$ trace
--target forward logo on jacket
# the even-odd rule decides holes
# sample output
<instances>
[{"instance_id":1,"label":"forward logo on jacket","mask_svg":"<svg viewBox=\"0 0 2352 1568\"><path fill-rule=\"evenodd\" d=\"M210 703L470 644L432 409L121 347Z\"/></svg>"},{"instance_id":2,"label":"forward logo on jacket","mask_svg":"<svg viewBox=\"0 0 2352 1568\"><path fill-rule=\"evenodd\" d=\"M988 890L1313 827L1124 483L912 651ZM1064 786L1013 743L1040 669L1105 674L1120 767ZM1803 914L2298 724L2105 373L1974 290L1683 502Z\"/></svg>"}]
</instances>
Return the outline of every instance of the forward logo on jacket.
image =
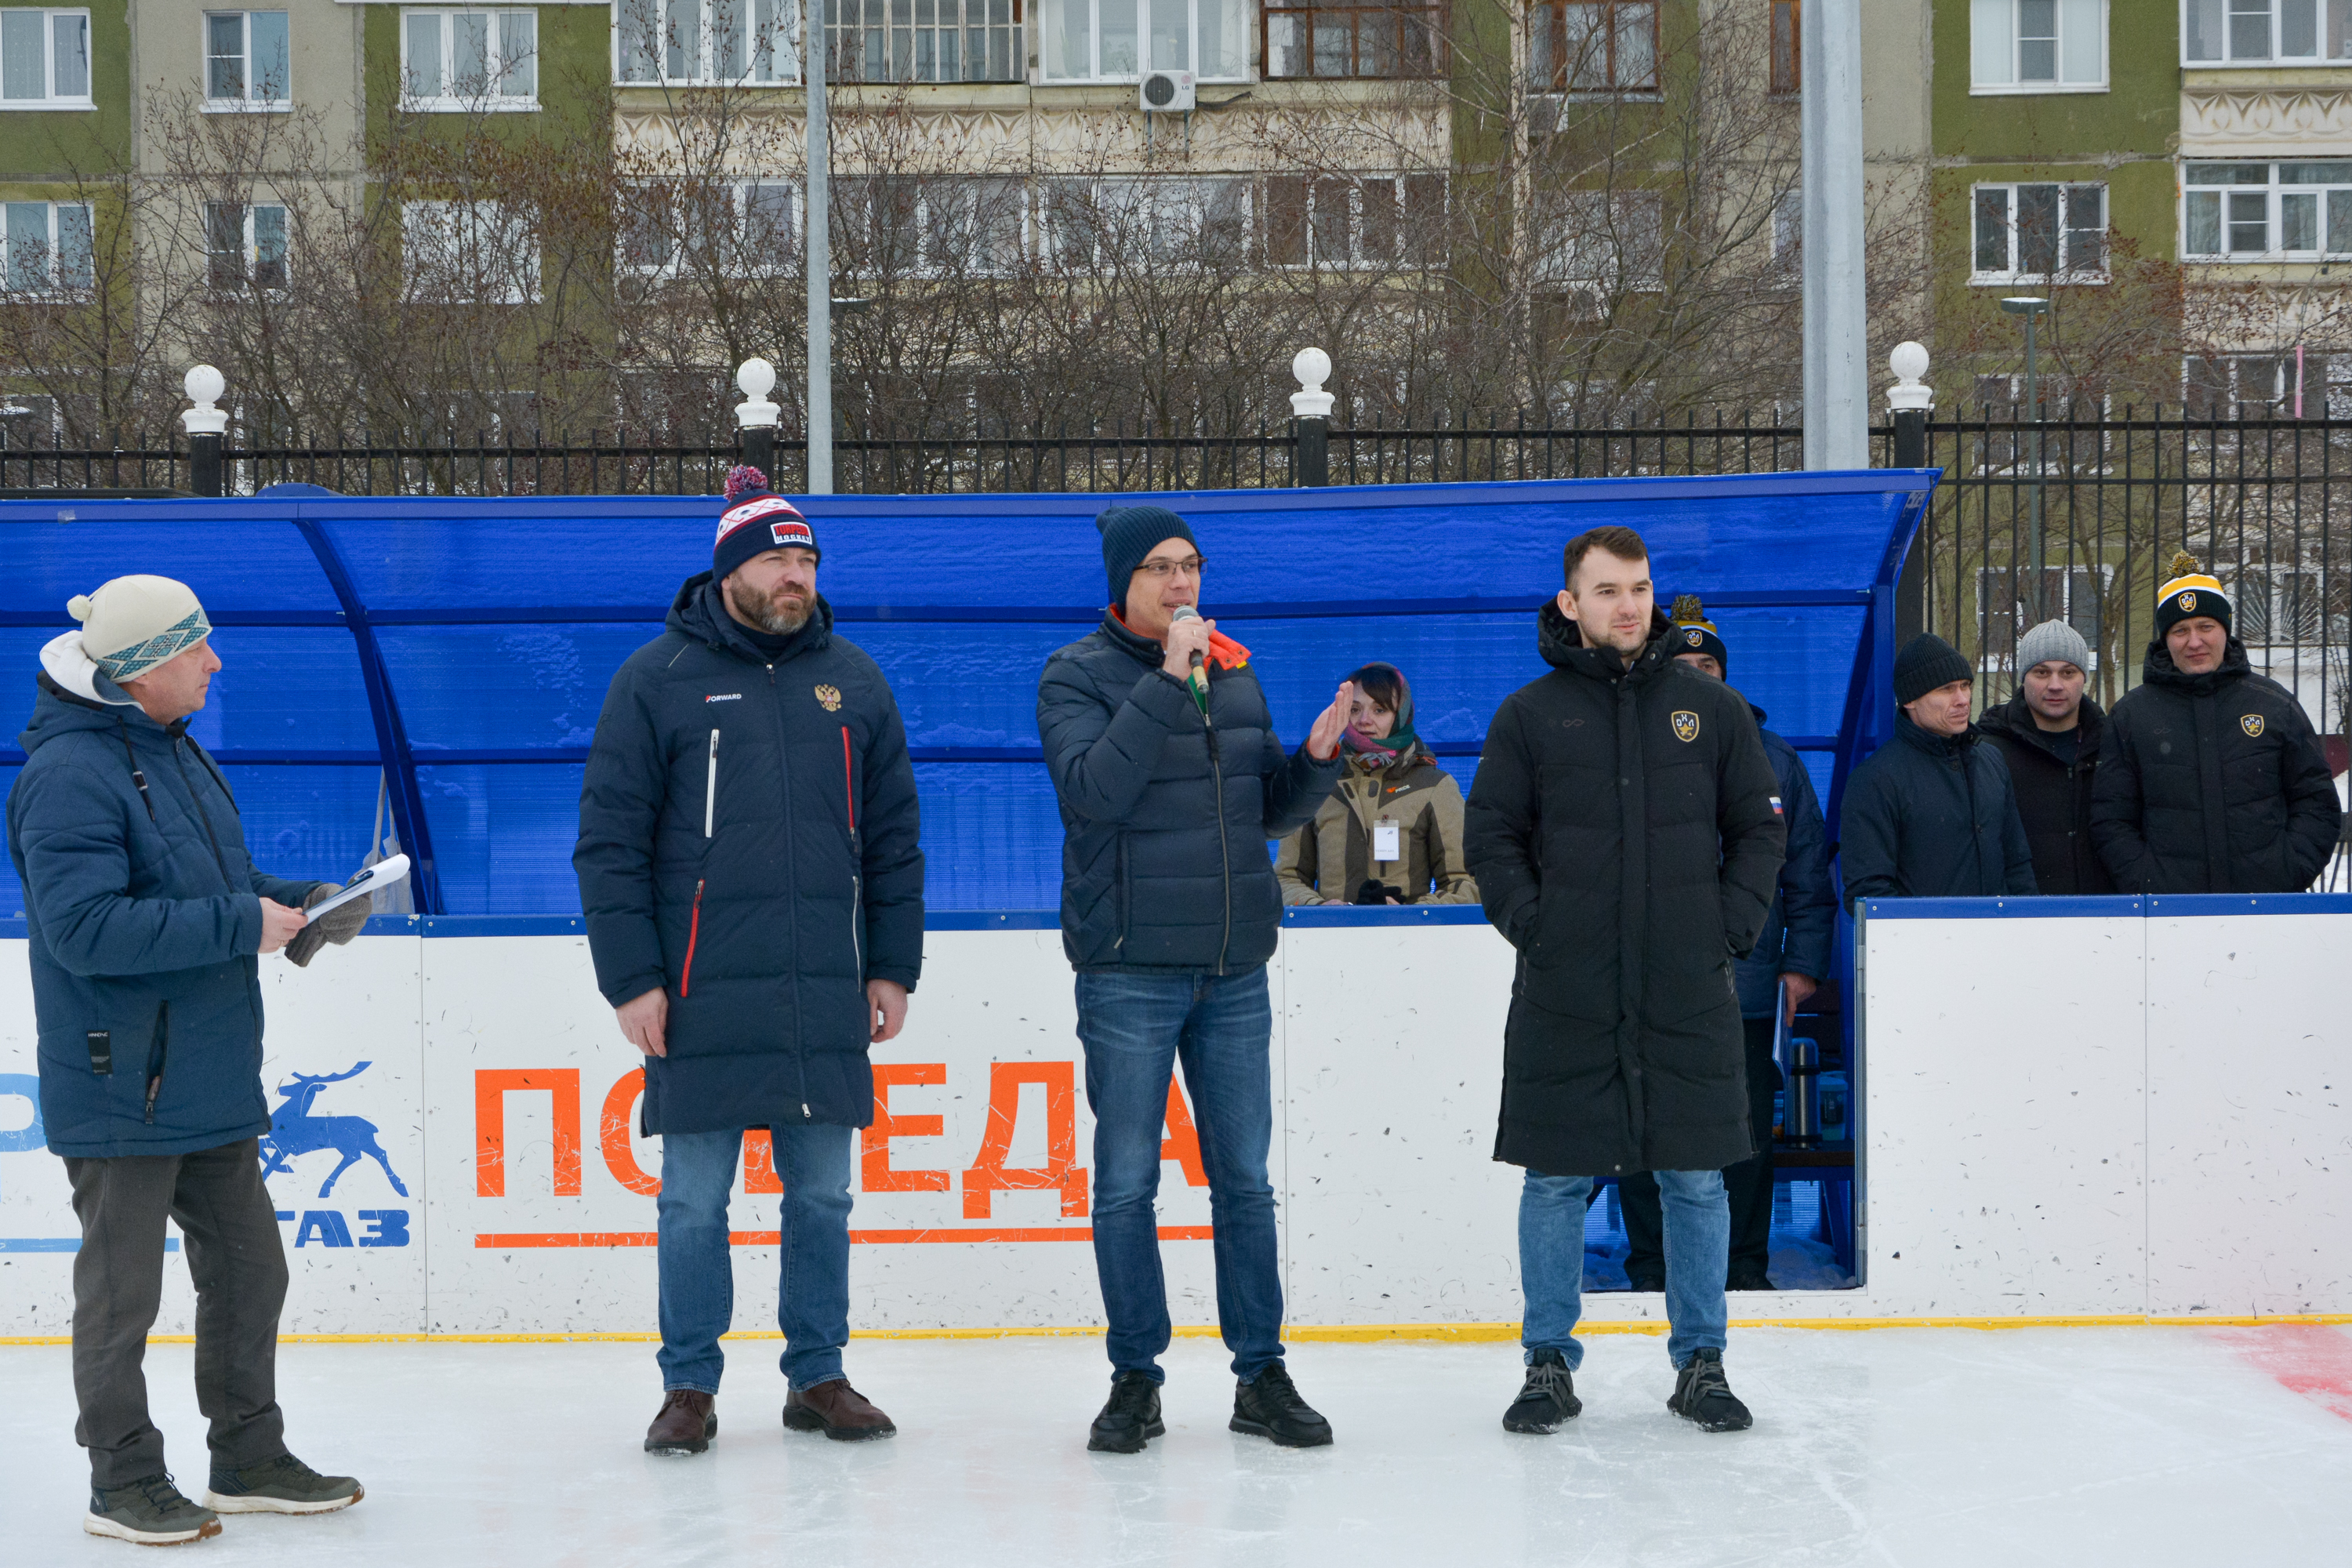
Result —
<instances>
[{"instance_id":1,"label":"forward logo on jacket","mask_svg":"<svg viewBox=\"0 0 2352 1568\"><path fill-rule=\"evenodd\" d=\"M814 695L824 710L830 713L838 710L842 703L842 696L837 688L828 684L820 684L814 689Z\"/></svg>"},{"instance_id":2,"label":"forward logo on jacket","mask_svg":"<svg viewBox=\"0 0 2352 1568\"><path fill-rule=\"evenodd\" d=\"M1688 710L1676 710L1670 715L1673 731L1677 739L1686 743L1695 741L1700 731L1700 721L1697 714Z\"/></svg>"},{"instance_id":3,"label":"forward logo on jacket","mask_svg":"<svg viewBox=\"0 0 2352 1568\"><path fill-rule=\"evenodd\" d=\"M2251 738L2258 738L2263 734L2264 728L2264 717L2260 714L2242 715L2240 721L2241 726L2246 735Z\"/></svg>"},{"instance_id":4,"label":"forward logo on jacket","mask_svg":"<svg viewBox=\"0 0 2352 1568\"><path fill-rule=\"evenodd\" d=\"M706 695L703 700L706 704L725 701L741 700L741 692Z\"/></svg>"}]
</instances>

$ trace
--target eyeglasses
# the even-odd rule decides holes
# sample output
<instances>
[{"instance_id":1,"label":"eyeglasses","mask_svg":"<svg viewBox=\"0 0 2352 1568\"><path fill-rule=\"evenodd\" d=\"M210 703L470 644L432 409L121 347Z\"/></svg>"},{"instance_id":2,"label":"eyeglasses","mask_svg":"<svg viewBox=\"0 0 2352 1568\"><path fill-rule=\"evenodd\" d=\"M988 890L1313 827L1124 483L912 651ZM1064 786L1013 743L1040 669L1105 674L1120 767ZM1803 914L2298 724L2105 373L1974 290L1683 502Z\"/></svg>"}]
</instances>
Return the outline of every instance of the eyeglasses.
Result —
<instances>
[{"instance_id":1,"label":"eyeglasses","mask_svg":"<svg viewBox=\"0 0 2352 1568\"><path fill-rule=\"evenodd\" d=\"M1142 563L1137 571L1162 582L1180 573L1196 579L1200 577L1205 563L1202 556L1196 554L1184 560L1173 561L1163 558L1154 558Z\"/></svg>"}]
</instances>

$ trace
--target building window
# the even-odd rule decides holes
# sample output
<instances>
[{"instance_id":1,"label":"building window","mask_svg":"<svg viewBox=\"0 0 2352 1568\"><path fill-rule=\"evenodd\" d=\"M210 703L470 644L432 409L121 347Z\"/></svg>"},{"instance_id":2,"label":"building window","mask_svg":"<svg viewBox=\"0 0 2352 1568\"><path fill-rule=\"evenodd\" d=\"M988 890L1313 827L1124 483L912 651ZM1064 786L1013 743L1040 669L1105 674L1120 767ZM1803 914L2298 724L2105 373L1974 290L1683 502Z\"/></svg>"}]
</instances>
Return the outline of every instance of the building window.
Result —
<instances>
[{"instance_id":1,"label":"building window","mask_svg":"<svg viewBox=\"0 0 2352 1568\"><path fill-rule=\"evenodd\" d=\"M798 269L799 191L795 184L743 180L694 189L673 182L653 182L631 187L631 204L621 216L618 260L623 268L645 277L675 277L704 267L730 277L766 276Z\"/></svg>"},{"instance_id":2,"label":"building window","mask_svg":"<svg viewBox=\"0 0 2352 1568\"><path fill-rule=\"evenodd\" d=\"M0 8L0 109L91 108L88 10L62 11Z\"/></svg>"},{"instance_id":3,"label":"building window","mask_svg":"<svg viewBox=\"0 0 2352 1568\"><path fill-rule=\"evenodd\" d=\"M540 295L540 256L531 216L518 208L493 202L411 201L402 208L404 268L409 298L422 302L514 304L536 302Z\"/></svg>"},{"instance_id":4,"label":"building window","mask_svg":"<svg viewBox=\"0 0 2352 1568\"><path fill-rule=\"evenodd\" d=\"M1266 262L1275 267L1385 269L1429 266L1444 256L1444 176L1432 174L1350 179L1273 176L1265 180L1263 224Z\"/></svg>"},{"instance_id":5,"label":"building window","mask_svg":"<svg viewBox=\"0 0 2352 1568\"><path fill-rule=\"evenodd\" d=\"M2352 256L2352 162L2318 163L2190 163L2184 168L2182 255L2188 258L2208 260L2315 259Z\"/></svg>"},{"instance_id":6,"label":"building window","mask_svg":"<svg viewBox=\"0 0 2352 1568\"><path fill-rule=\"evenodd\" d=\"M55 295L94 288L94 258L91 206L80 203L7 202L0 215L5 229L0 236L0 272L9 294Z\"/></svg>"},{"instance_id":7,"label":"building window","mask_svg":"<svg viewBox=\"0 0 2352 1568\"><path fill-rule=\"evenodd\" d=\"M2235 64L2317 63L2352 59L2352 0L2181 0L2182 63L2208 67Z\"/></svg>"},{"instance_id":8,"label":"building window","mask_svg":"<svg viewBox=\"0 0 2352 1568\"><path fill-rule=\"evenodd\" d=\"M1801 0L1770 0L1770 92L1779 96L1800 96L1801 89Z\"/></svg>"},{"instance_id":9,"label":"building window","mask_svg":"<svg viewBox=\"0 0 2352 1568\"><path fill-rule=\"evenodd\" d=\"M827 8L828 80L879 82L1019 81L1024 79L1024 13L1020 0L921 0L909 10L908 0L835 0Z\"/></svg>"},{"instance_id":10,"label":"building window","mask_svg":"<svg viewBox=\"0 0 2352 1568\"><path fill-rule=\"evenodd\" d=\"M1026 208L1023 185L1018 180L948 176L848 177L836 182L831 217L833 252L843 269L863 277L1009 274L1024 265Z\"/></svg>"},{"instance_id":11,"label":"building window","mask_svg":"<svg viewBox=\"0 0 2352 1568\"><path fill-rule=\"evenodd\" d=\"M1973 193L1973 283L2079 281L2105 279L2107 270L2105 186L2094 184L2021 184L1976 186Z\"/></svg>"},{"instance_id":12,"label":"building window","mask_svg":"<svg viewBox=\"0 0 2352 1568\"><path fill-rule=\"evenodd\" d=\"M279 204L205 203L205 228L208 285L215 290L233 291L281 288L287 280L287 210Z\"/></svg>"},{"instance_id":13,"label":"building window","mask_svg":"<svg viewBox=\"0 0 2352 1568\"><path fill-rule=\"evenodd\" d=\"M1038 194L1034 241L1038 258L1049 267L1083 275L1113 270L1242 270L1249 264L1251 183L1242 178L1170 178L1055 179L1045 182Z\"/></svg>"},{"instance_id":14,"label":"building window","mask_svg":"<svg viewBox=\"0 0 2352 1568\"><path fill-rule=\"evenodd\" d=\"M1801 188L1791 188L1781 193L1775 200L1771 213L1771 258L1775 271L1789 277L1801 276L1802 267L1803 205Z\"/></svg>"},{"instance_id":15,"label":"building window","mask_svg":"<svg viewBox=\"0 0 2352 1568\"><path fill-rule=\"evenodd\" d=\"M1041 11L1044 76L1050 80L1135 80L1146 70L1191 71L1204 79L1244 79L1248 70L1245 12L1242 0L1045 0Z\"/></svg>"},{"instance_id":16,"label":"building window","mask_svg":"<svg viewBox=\"0 0 2352 1568\"><path fill-rule=\"evenodd\" d=\"M214 112L257 109L287 109L290 100L290 60L289 44L289 14L284 11L205 12L203 17L205 54L205 110Z\"/></svg>"},{"instance_id":17,"label":"building window","mask_svg":"<svg viewBox=\"0 0 2352 1568\"><path fill-rule=\"evenodd\" d=\"M1310 0L1267 0L1261 13L1263 69L1267 79L1430 78L1444 75L1443 38L1445 16L1442 7L1382 4L1378 2L1317 4Z\"/></svg>"},{"instance_id":18,"label":"building window","mask_svg":"<svg viewBox=\"0 0 2352 1568\"><path fill-rule=\"evenodd\" d=\"M454 111L481 109L536 109L537 17L535 11L410 10L402 13L403 107L413 111Z\"/></svg>"},{"instance_id":19,"label":"building window","mask_svg":"<svg viewBox=\"0 0 2352 1568\"><path fill-rule=\"evenodd\" d=\"M1654 290L1661 286L1664 257L1663 201L1656 192L1568 191L1541 194L1533 218L1538 252L1533 268L1537 279L1545 284L1605 299L1623 292Z\"/></svg>"},{"instance_id":20,"label":"building window","mask_svg":"<svg viewBox=\"0 0 2352 1568\"><path fill-rule=\"evenodd\" d=\"M1971 0L1971 91L1978 93L2023 93L2106 90L2107 0Z\"/></svg>"},{"instance_id":21,"label":"building window","mask_svg":"<svg viewBox=\"0 0 2352 1568\"><path fill-rule=\"evenodd\" d=\"M800 79L799 19L803 0L622 0L614 7L616 82L635 85L738 85L794 82Z\"/></svg>"},{"instance_id":22,"label":"building window","mask_svg":"<svg viewBox=\"0 0 2352 1568\"><path fill-rule=\"evenodd\" d=\"M1657 89L1658 5L1654 0L1536 0L1529 11L1529 75L1533 90L1580 93L1653 92Z\"/></svg>"}]
</instances>

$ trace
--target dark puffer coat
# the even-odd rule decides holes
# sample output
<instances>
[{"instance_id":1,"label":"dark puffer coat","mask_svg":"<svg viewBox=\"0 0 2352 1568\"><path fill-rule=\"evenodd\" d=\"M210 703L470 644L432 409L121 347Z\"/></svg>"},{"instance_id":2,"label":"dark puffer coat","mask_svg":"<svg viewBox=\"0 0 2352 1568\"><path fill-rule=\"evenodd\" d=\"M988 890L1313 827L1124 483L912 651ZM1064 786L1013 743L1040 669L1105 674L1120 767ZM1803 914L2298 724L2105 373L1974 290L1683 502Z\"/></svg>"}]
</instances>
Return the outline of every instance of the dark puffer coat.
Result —
<instances>
[{"instance_id":1,"label":"dark puffer coat","mask_svg":"<svg viewBox=\"0 0 2352 1568\"><path fill-rule=\"evenodd\" d=\"M1210 670L1210 728L1183 685L1161 670L1162 649L1107 614L1098 630L1050 656L1041 678L1036 718L1066 830L1061 916L1066 954L1078 971L1234 973L1265 963L1276 950L1283 905L1265 844L1310 820L1340 776L1341 758L1318 763L1302 748L1287 757L1275 734L1263 690L1248 667Z\"/></svg>"},{"instance_id":2,"label":"dark puffer coat","mask_svg":"<svg viewBox=\"0 0 2352 1568\"><path fill-rule=\"evenodd\" d=\"M1741 1014L1731 969L1758 940L1775 894L1786 839L1777 783L1753 717L1738 691L1674 664L1664 616L1654 617L1652 640L1628 668L1614 650L1585 647L1575 626L1549 604L1539 613L1538 650L1554 671L1510 695L1494 717L1466 808L1465 854L1489 919L1519 952L1507 1027L1496 1159L1551 1175L1614 1175L1639 1170L1716 1170L1752 1155Z\"/></svg>"},{"instance_id":3,"label":"dark puffer coat","mask_svg":"<svg viewBox=\"0 0 2352 1568\"><path fill-rule=\"evenodd\" d=\"M2340 832L2341 809L2319 742L2299 703L2279 684L2252 672L2243 646L2231 637L2220 668L2199 676L2179 671L2164 641L2152 642L2144 665L2144 684L2123 696L2107 720L2092 811L2092 834L2117 888L2126 893L2284 892L2306 889L2326 864Z\"/></svg>"},{"instance_id":4,"label":"dark puffer coat","mask_svg":"<svg viewBox=\"0 0 2352 1568\"><path fill-rule=\"evenodd\" d=\"M706 573L688 581L673 602L665 634L627 658L611 684L586 765L574 861L600 991L614 1007L660 986L670 994L666 1058L647 1058L642 1126L649 1133L813 1123L867 1126L874 1113L866 981L887 978L913 990L921 968L923 915L918 797L901 720L887 682L867 654L835 636L825 601L782 654L767 655L748 639Z\"/></svg>"},{"instance_id":5,"label":"dark puffer coat","mask_svg":"<svg viewBox=\"0 0 2352 1568\"><path fill-rule=\"evenodd\" d=\"M1984 715L1979 727L1988 742L2000 750L2010 773L2020 816L2031 849L2038 891L2044 895L2099 895L2114 893L2115 885L2095 848L2091 831L2091 805L2105 720L2100 705L2086 697L2082 700L2074 760L2063 760L2055 749L2053 733L2040 730L2022 694Z\"/></svg>"},{"instance_id":6,"label":"dark puffer coat","mask_svg":"<svg viewBox=\"0 0 2352 1568\"><path fill-rule=\"evenodd\" d=\"M1786 828L1786 850L1769 915L1755 946L1736 966L1735 982L1745 1017L1773 1017L1777 1015L1780 975L1793 972L1821 982L1830 974L1837 907L1829 865L1826 822L1810 775L1800 754L1781 737L1767 730L1759 732L1779 786ZM1750 711L1760 727L1767 714L1751 705Z\"/></svg>"},{"instance_id":7,"label":"dark puffer coat","mask_svg":"<svg viewBox=\"0 0 2352 1568\"><path fill-rule=\"evenodd\" d=\"M222 773L180 721L159 725L95 669L73 633L50 643L24 747L29 755L8 796L8 847L25 892L42 1116L47 1147L61 1157L100 1158L192 1153L268 1132L271 1119L260 1082L264 1005L257 978L263 898L298 908L320 883L264 875L249 858L236 805Z\"/></svg>"},{"instance_id":8,"label":"dark puffer coat","mask_svg":"<svg viewBox=\"0 0 2352 1568\"><path fill-rule=\"evenodd\" d=\"M1895 737L1853 771L1841 808L1839 853L1847 900L1885 897L1987 897L2036 893L2032 850L2018 814L2006 763L1974 724L1954 738L1928 732L1898 709Z\"/></svg>"}]
</instances>

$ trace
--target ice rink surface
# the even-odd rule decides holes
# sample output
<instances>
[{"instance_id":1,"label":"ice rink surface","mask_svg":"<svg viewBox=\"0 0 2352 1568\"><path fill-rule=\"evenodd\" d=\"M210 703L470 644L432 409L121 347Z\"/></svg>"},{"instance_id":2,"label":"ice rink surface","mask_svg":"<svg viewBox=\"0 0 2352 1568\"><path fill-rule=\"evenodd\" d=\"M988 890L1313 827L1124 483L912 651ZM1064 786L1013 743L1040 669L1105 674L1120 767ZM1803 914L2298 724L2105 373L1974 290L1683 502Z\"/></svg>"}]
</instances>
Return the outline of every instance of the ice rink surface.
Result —
<instances>
[{"instance_id":1,"label":"ice rink surface","mask_svg":"<svg viewBox=\"0 0 2352 1568\"><path fill-rule=\"evenodd\" d=\"M167 1561L241 1564L801 1564L1048 1568L1141 1565L1593 1564L2303 1564L2344 1560L2343 1501L2352 1471L2352 1331L2288 1326L2256 1329L1734 1330L1727 1368L1759 1419L1748 1434L1705 1436L1664 1411L1672 1376L1656 1336L1596 1335L1578 1381L1586 1413L1553 1438L1506 1435L1497 1418L1518 1384L1517 1349L1509 1343L1304 1343L1290 1357L1301 1390L1334 1421L1334 1447L1293 1453L1226 1431L1232 1383L1214 1341L1180 1340L1168 1361L1167 1436L1140 1457L1090 1455L1082 1441L1107 1378L1098 1338L859 1342L850 1348L850 1374L902 1427L896 1440L851 1446L781 1430L775 1342L730 1342L718 1442L700 1458L653 1458L638 1444L659 1399L651 1344L288 1344L280 1353L281 1393L295 1451L322 1469L357 1472L370 1495L352 1510L312 1520L230 1517L225 1535ZM0 1559L15 1568L146 1561L139 1550L79 1534L87 1465L75 1445L68 1350L0 1346ZM184 1487L199 1492L206 1468L186 1344L150 1350L151 1394Z\"/></svg>"}]
</instances>

